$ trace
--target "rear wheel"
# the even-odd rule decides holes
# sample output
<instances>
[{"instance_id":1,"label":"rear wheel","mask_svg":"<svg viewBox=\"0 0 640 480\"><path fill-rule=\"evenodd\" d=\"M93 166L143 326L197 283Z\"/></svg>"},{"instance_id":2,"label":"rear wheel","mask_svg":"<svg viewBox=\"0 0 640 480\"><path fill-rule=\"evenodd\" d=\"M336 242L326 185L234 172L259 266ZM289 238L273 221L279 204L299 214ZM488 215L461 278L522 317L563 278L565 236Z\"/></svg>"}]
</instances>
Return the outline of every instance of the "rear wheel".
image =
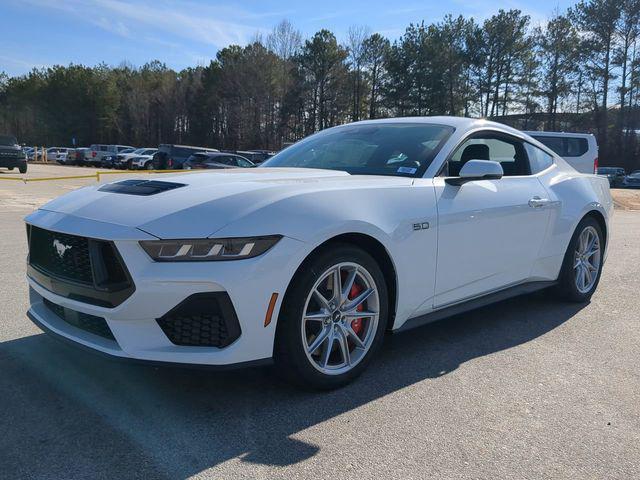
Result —
<instances>
[{"instance_id":1,"label":"rear wheel","mask_svg":"<svg viewBox=\"0 0 640 480\"><path fill-rule=\"evenodd\" d=\"M383 274L374 259L361 249L346 244L335 246L321 252L305 263L293 279L280 313L274 355L278 370L288 379L304 386L320 389L338 388L356 378L366 367L381 345L387 320L388 308L387 290Z\"/></svg>"},{"instance_id":2,"label":"rear wheel","mask_svg":"<svg viewBox=\"0 0 640 480\"><path fill-rule=\"evenodd\" d=\"M9 171L10 171L14 170L14 167L7 167Z\"/></svg>"},{"instance_id":3,"label":"rear wheel","mask_svg":"<svg viewBox=\"0 0 640 480\"><path fill-rule=\"evenodd\" d=\"M153 170L154 168L153 162L151 161L150 161L146 163L144 168L147 170Z\"/></svg>"},{"instance_id":4,"label":"rear wheel","mask_svg":"<svg viewBox=\"0 0 640 480\"><path fill-rule=\"evenodd\" d=\"M579 224L575 231L565 255L557 289L561 298L575 302L588 302L596 289L601 276L604 247L604 237L600 224L591 216L584 218Z\"/></svg>"}]
</instances>

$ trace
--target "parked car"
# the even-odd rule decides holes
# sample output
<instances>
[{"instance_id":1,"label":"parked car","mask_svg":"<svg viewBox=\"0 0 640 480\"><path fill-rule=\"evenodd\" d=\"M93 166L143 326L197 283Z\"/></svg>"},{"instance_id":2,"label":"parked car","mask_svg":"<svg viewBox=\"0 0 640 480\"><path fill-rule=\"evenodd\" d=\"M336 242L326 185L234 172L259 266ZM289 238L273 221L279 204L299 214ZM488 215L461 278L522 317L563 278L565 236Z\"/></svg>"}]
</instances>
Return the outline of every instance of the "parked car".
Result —
<instances>
[{"instance_id":1,"label":"parked car","mask_svg":"<svg viewBox=\"0 0 640 480\"><path fill-rule=\"evenodd\" d=\"M206 153L197 153L190 156L183 165L183 169L215 169L238 168L249 168L257 166L242 156L238 155L220 152L208 152Z\"/></svg>"},{"instance_id":2,"label":"parked car","mask_svg":"<svg viewBox=\"0 0 640 480\"><path fill-rule=\"evenodd\" d=\"M575 133L536 131L525 131L526 134L539 141L559 155L577 171L583 173L595 173L598 166L598 146L595 136L591 134Z\"/></svg>"},{"instance_id":3,"label":"parked car","mask_svg":"<svg viewBox=\"0 0 640 480\"><path fill-rule=\"evenodd\" d=\"M596 172L598 176L603 176L607 178L611 187L617 187L621 186L625 176L627 175L624 169L619 167L598 167Z\"/></svg>"},{"instance_id":4,"label":"parked car","mask_svg":"<svg viewBox=\"0 0 640 480\"><path fill-rule=\"evenodd\" d=\"M640 188L640 170L636 170L631 173L625 177L622 183L622 186L626 188Z\"/></svg>"},{"instance_id":5,"label":"parked car","mask_svg":"<svg viewBox=\"0 0 640 480\"><path fill-rule=\"evenodd\" d=\"M82 166L86 164L86 159L87 155L90 155L91 149L84 147L79 147L81 148L69 149L67 156L67 164L72 165L77 165Z\"/></svg>"},{"instance_id":6,"label":"parked car","mask_svg":"<svg viewBox=\"0 0 640 480\"><path fill-rule=\"evenodd\" d=\"M102 167L106 166L107 167L111 166L116 155L124 150L134 151L135 147L120 145L94 144L89 147L90 151L90 154L86 156L86 163L93 166ZM104 157L110 157L107 159Z\"/></svg>"},{"instance_id":7,"label":"parked car","mask_svg":"<svg viewBox=\"0 0 640 480\"><path fill-rule=\"evenodd\" d=\"M578 173L545 145L511 127L483 120L449 117L416 117L362 122L326 129L293 145L259 167L148 179L129 179L69 192L27 217L29 244L29 317L49 333L116 357L159 362L224 365L275 361L279 373L300 384L324 389L344 386L364 370L379 350L387 330L402 331L520 294L550 287L564 300L587 303L597 288L607 251L613 203L606 178ZM108 268L91 269L96 263Z\"/></svg>"},{"instance_id":8,"label":"parked car","mask_svg":"<svg viewBox=\"0 0 640 480\"><path fill-rule=\"evenodd\" d=\"M18 143L16 137L11 135L0 134L0 167L6 168L12 170L17 167L20 173L27 173L27 157Z\"/></svg>"},{"instance_id":9,"label":"parked car","mask_svg":"<svg viewBox=\"0 0 640 480\"><path fill-rule=\"evenodd\" d=\"M130 159L129 162L128 168L132 170L153 170L154 168L153 159L153 155L138 155L140 156L135 156Z\"/></svg>"},{"instance_id":10,"label":"parked car","mask_svg":"<svg viewBox=\"0 0 640 480\"><path fill-rule=\"evenodd\" d=\"M101 168L121 168L118 157L123 154L128 154L136 150L135 147L130 147L116 146L116 153L112 153L108 155L103 156L101 163Z\"/></svg>"},{"instance_id":11,"label":"parked car","mask_svg":"<svg viewBox=\"0 0 640 480\"><path fill-rule=\"evenodd\" d=\"M202 152L218 152L219 150L211 148L191 146L167 144L161 144L153 157L153 165L156 170L178 169L182 169L184 163L192 154Z\"/></svg>"},{"instance_id":12,"label":"parked car","mask_svg":"<svg viewBox=\"0 0 640 480\"><path fill-rule=\"evenodd\" d=\"M56 162L63 165L66 164L67 160L68 148L64 147L50 147L46 149L46 157L48 162Z\"/></svg>"},{"instance_id":13,"label":"parked car","mask_svg":"<svg viewBox=\"0 0 640 480\"><path fill-rule=\"evenodd\" d=\"M234 153L242 156L248 159L256 165L258 165L269 159L275 155L275 152L270 151L266 150L251 150L247 151L235 151Z\"/></svg>"},{"instance_id":14,"label":"parked car","mask_svg":"<svg viewBox=\"0 0 640 480\"><path fill-rule=\"evenodd\" d=\"M114 168L127 169L131 169L131 162L132 158L136 157L145 156L152 156L159 149L155 148L137 148L139 149L128 150L124 150L117 154L113 163Z\"/></svg>"}]
</instances>

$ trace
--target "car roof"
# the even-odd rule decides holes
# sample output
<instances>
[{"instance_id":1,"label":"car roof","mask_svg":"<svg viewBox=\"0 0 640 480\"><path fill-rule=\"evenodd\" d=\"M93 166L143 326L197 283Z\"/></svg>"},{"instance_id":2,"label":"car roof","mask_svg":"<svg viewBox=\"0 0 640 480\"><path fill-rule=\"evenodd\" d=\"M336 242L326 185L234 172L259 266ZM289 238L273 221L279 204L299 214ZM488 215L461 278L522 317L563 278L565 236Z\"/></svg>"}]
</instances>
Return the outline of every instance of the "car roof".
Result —
<instances>
[{"instance_id":1,"label":"car roof","mask_svg":"<svg viewBox=\"0 0 640 480\"><path fill-rule=\"evenodd\" d=\"M206 147L196 146L177 144L161 144L158 146L171 147L185 148L194 149L199 149L205 151L210 151L217 152L218 150L212 147Z\"/></svg>"},{"instance_id":2,"label":"car roof","mask_svg":"<svg viewBox=\"0 0 640 480\"><path fill-rule=\"evenodd\" d=\"M197 156L205 156L208 158L214 158L226 156L238 157L245 158L240 155L239 155L232 153L227 152L209 151L204 151L202 152L196 152L192 155Z\"/></svg>"},{"instance_id":3,"label":"car roof","mask_svg":"<svg viewBox=\"0 0 640 480\"><path fill-rule=\"evenodd\" d=\"M589 133L560 132L540 131L524 131L522 132L530 136L540 136L563 137L572 137L585 138L594 137L594 135Z\"/></svg>"},{"instance_id":4,"label":"car roof","mask_svg":"<svg viewBox=\"0 0 640 480\"><path fill-rule=\"evenodd\" d=\"M460 130L469 130L481 128L492 128L501 130L508 133L521 137L523 132L507 125L480 118L476 118L449 116L424 116L420 117L403 117L368 120L347 124L341 127L352 125L361 125L381 123L419 123L450 126Z\"/></svg>"}]
</instances>

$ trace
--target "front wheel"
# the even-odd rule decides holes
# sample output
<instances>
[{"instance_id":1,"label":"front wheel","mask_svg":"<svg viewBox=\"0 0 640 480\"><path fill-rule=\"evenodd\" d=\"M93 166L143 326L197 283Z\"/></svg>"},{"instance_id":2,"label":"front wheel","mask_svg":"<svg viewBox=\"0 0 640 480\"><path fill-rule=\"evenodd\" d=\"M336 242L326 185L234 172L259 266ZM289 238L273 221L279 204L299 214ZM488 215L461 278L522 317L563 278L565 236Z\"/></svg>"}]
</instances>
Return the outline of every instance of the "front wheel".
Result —
<instances>
[{"instance_id":1,"label":"front wheel","mask_svg":"<svg viewBox=\"0 0 640 480\"><path fill-rule=\"evenodd\" d=\"M27 165L26 163L24 164L19 166L19 171L22 175L23 174L27 172Z\"/></svg>"},{"instance_id":2,"label":"front wheel","mask_svg":"<svg viewBox=\"0 0 640 480\"><path fill-rule=\"evenodd\" d=\"M359 248L344 244L324 250L305 262L294 277L286 295L279 317L274 354L277 368L288 379L303 386L320 389L330 389L342 386L353 380L366 368L382 342L387 321L388 309L387 289L383 274L375 260L367 253Z\"/></svg>"},{"instance_id":3,"label":"front wheel","mask_svg":"<svg viewBox=\"0 0 640 480\"><path fill-rule=\"evenodd\" d=\"M588 302L596 289L601 276L604 250L604 236L598 222L592 217L585 217L578 225L570 242L562 266L557 290L561 298L575 302Z\"/></svg>"}]
</instances>

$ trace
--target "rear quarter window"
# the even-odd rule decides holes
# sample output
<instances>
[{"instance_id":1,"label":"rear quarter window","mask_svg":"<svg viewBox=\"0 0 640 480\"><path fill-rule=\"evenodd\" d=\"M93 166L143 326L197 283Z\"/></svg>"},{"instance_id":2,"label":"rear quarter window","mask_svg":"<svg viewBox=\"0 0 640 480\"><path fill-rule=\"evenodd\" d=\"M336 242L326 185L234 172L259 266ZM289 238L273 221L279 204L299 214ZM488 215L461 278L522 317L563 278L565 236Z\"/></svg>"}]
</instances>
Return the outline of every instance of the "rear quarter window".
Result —
<instances>
[{"instance_id":1,"label":"rear quarter window","mask_svg":"<svg viewBox=\"0 0 640 480\"><path fill-rule=\"evenodd\" d=\"M531 172L533 174L540 172L550 167L553 163L553 157L544 151L537 147L528 143L524 143L525 147L529 160Z\"/></svg>"}]
</instances>

